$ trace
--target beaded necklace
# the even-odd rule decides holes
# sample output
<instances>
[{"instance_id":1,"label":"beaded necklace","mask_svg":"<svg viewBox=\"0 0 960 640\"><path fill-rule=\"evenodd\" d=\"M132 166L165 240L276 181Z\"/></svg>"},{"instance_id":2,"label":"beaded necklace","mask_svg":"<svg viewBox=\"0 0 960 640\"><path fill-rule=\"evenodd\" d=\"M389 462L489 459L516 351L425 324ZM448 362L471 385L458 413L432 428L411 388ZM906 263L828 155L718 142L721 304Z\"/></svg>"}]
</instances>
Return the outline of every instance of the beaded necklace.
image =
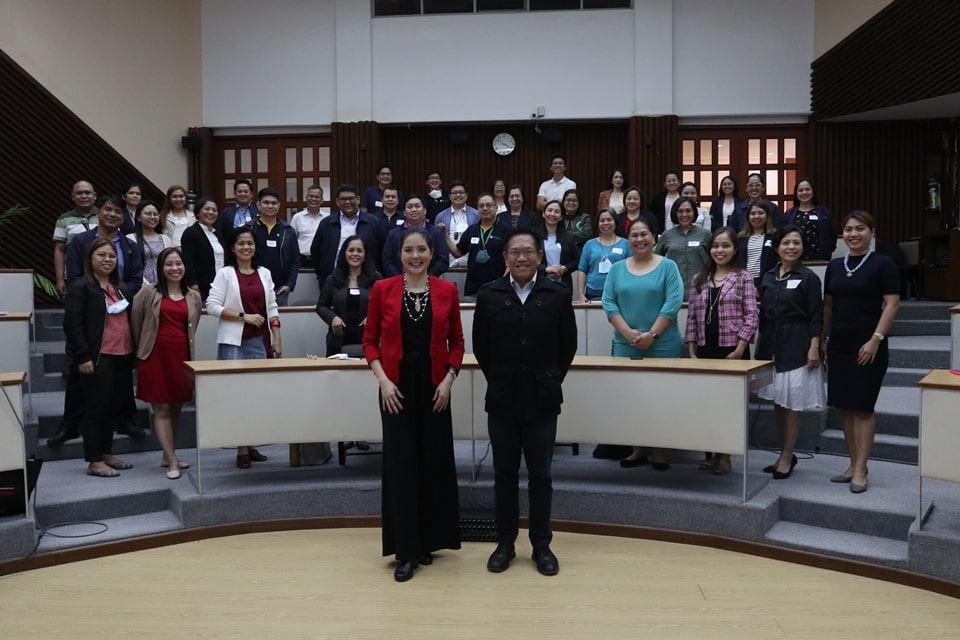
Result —
<instances>
[{"instance_id":1,"label":"beaded necklace","mask_svg":"<svg viewBox=\"0 0 960 640\"><path fill-rule=\"evenodd\" d=\"M403 302L407 313L413 322L417 322L422 319L426 312L429 299L429 279L427 279L425 291L421 293L411 292L408 288L408 283L406 275L404 273L403 288ZM413 303L413 309L410 308Z\"/></svg>"},{"instance_id":2,"label":"beaded necklace","mask_svg":"<svg viewBox=\"0 0 960 640\"><path fill-rule=\"evenodd\" d=\"M851 269L849 266L848 262L850 255L849 253L845 256L843 262L847 277L852 277L854 273L862 267L867 261L870 256L873 252L871 249L863 258L861 262L855 267Z\"/></svg>"}]
</instances>

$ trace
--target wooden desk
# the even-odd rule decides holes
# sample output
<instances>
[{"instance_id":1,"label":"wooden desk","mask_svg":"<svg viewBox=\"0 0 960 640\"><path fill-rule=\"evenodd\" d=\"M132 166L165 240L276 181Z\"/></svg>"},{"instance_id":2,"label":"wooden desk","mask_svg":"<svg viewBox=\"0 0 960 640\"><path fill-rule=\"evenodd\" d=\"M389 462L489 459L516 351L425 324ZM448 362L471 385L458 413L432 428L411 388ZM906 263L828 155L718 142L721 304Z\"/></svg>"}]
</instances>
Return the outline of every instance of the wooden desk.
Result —
<instances>
[{"instance_id":1,"label":"wooden desk","mask_svg":"<svg viewBox=\"0 0 960 640\"><path fill-rule=\"evenodd\" d=\"M309 355L325 356L326 352L326 335L329 327L316 315L314 306L280 307L284 356L288 358L303 358ZM600 303L573 304L578 328L578 344L577 355L610 356L613 330ZM216 340L218 319L204 312L196 332L196 360L216 360L217 344ZM472 333L475 303L462 303L461 316L464 332L466 353L472 353ZM687 306L685 302L678 313L678 328L682 338L687 318Z\"/></svg>"},{"instance_id":2,"label":"wooden desk","mask_svg":"<svg viewBox=\"0 0 960 640\"><path fill-rule=\"evenodd\" d=\"M960 377L945 370L933 370L918 383L921 390L921 400L919 438L919 472L920 493L918 517L919 526L922 526L924 520L922 492L924 478L929 478L960 483L960 468L957 464L957 459L960 454L960 426L956 417L960 411Z\"/></svg>"},{"instance_id":3,"label":"wooden desk","mask_svg":"<svg viewBox=\"0 0 960 640\"><path fill-rule=\"evenodd\" d=\"M6 373L0 373L0 471L22 470L24 477L24 487L27 487L25 465L25 442L23 430L21 423L23 419L22 394L22 387L26 380L26 373L21 371ZM24 514L30 513L26 503Z\"/></svg>"},{"instance_id":4,"label":"wooden desk","mask_svg":"<svg viewBox=\"0 0 960 640\"><path fill-rule=\"evenodd\" d=\"M718 451L744 456L742 499L747 500L747 446L749 393L772 380L773 364L767 361L656 359L637 361L624 358L577 356L564 384L565 401L558 423L558 440L642 445L677 449ZM382 436L376 382L365 362L295 359L276 360L188 362L184 365L196 384L198 490L202 492L201 449L239 446L260 442L278 443L359 440L377 440ZM452 393L454 439L487 440L484 404L486 382L473 357L468 355ZM259 389L283 389L274 402L264 402ZM682 401L695 389L696 402Z\"/></svg>"},{"instance_id":5,"label":"wooden desk","mask_svg":"<svg viewBox=\"0 0 960 640\"><path fill-rule=\"evenodd\" d=\"M30 371L30 336L32 312L12 312L0 315L0 371ZM28 393L30 389L29 373L25 382ZM33 413L28 410L26 414L28 418Z\"/></svg>"}]
</instances>

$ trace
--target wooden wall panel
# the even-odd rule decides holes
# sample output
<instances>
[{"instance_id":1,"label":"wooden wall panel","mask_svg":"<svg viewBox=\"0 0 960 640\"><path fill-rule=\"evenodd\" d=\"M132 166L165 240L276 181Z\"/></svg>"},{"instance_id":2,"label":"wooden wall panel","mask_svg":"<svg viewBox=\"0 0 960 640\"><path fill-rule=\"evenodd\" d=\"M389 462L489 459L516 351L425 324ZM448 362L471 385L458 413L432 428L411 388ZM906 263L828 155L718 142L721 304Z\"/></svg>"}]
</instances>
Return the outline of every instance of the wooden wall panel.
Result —
<instances>
[{"instance_id":1,"label":"wooden wall panel","mask_svg":"<svg viewBox=\"0 0 960 640\"><path fill-rule=\"evenodd\" d=\"M960 40L956 37L960 27L960 3L955 0L895 0L860 28L812 63L811 87L813 115L817 120L876 109L960 92Z\"/></svg>"},{"instance_id":2,"label":"wooden wall panel","mask_svg":"<svg viewBox=\"0 0 960 640\"><path fill-rule=\"evenodd\" d=\"M681 139L677 116L662 116L660 117L634 117L629 120L630 163L627 168L630 184L639 187L643 195L643 206L646 207L653 195L663 190L664 175L670 171L681 172Z\"/></svg>"},{"instance_id":3,"label":"wooden wall panel","mask_svg":"<svg viewBox=\"0 0 960 640\"><path fill-rule=\"evenodd\" d=\"M490 190L495 179L503 179L508 186L517 182L523 187L529 209L534 210L537 190L542 182L550 177L549 164L554 153L564 155L567 161L568 176L577 182L587 211L594 213L599 192L607 187L610 176L615 168L626 169L628 152L627 135L628 128L626 122L600 122L596 123L558 123L542 124L541 129L547 136L559 134L559 140L547 143L544 136L536 132L532 123L451 125L381 126L382 155L384 163L393 168L394 182L404 193L424 193L427 172L439 170L446 186L456 179L466 180L470 189L469 204L474 205L478 194ZM498 156L492 149L492 139L498 132L507 132L514 136L517 144L515 152L507 157ZM363 187L372 184L373 172Z\"/></svg>"},{"instance_id":4,"label":"wooden wall panel","mask_svg":"<svg viewBox=\"0 0 960 640\"><path fill-rule=\"evenodd\" d=\"M829 205L838 219L853 209L865 209L876 217L878 235L886 241L896 242L923 234L923 212L927 180L937 169L943 157L939 146L940 126L936 121L906 121L902 122L837 123L817 123L814 128L814 177L818 191L831 194Z\"/></svg>"},{"instance_id":5,"label":"wooden wall panel","mask_svg":"<svg viewBox=\"0 0 960 640\"><path fill-rule=\"evenodd\" d=\"M0 84L4 89L4 97L0 102L0 139L2 146L0 157L0 210L19 203L30 208L20 225L0 226L0 268L28 268L53 279L52 244L51 237L55 221L60 214L72 208L71 186L80 179L89 180L100 195L120 192L129 182L139 181L146 197L162 202L163 193L105 141L4 53L0 50ZM55 305L59 302L37 292L35 304L39 307Z\"/></svg>"},{"instance_id":6,"label":"wooden wall panel","mask_svg":"<svg viewBox=\"0 0 960 640\"><path fill-rule=\"evenodd\" d=\"M379 164L383 162L381 158L381 129L379 124L373 121L364 121L360 122L336 122L331 124L331 194L326 194L331 201L335 200L337 184L351 183L357 186L360 194L367 185L374 183Z\"/></svg>"}]
</instances>

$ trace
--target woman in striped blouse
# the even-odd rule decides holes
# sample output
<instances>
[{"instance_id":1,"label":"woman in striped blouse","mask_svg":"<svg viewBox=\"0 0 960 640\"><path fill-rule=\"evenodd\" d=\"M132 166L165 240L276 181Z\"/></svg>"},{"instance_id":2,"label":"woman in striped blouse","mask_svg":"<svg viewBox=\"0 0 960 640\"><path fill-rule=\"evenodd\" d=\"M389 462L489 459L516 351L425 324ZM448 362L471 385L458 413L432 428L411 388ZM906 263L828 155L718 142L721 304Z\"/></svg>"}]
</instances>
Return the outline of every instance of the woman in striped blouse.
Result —
<instances>
[{"instance_id":1,"label":"woman in striped blouse","mask_svg":"<svg viewBox=\"0 0 960 640\"><path fill-rule=\"evenodd\" d=\"M772 244L772 237L776 230L773 220L774 210L771 203L762 199L755 199L750 202L748 209L747 220L739 234L739 255L743 257L745 270L753 277L754 284L759 287L761 276L776 265L778 259Z\"/></svg>"}]
</instances>

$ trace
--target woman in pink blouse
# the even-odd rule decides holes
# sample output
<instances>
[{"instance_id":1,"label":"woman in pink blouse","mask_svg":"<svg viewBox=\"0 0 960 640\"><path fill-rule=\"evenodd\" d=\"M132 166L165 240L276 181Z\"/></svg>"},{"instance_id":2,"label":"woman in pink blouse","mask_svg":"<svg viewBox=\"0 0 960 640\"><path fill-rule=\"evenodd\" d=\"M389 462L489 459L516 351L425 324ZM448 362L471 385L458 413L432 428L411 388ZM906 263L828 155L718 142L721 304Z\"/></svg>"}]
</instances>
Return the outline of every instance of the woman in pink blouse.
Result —
<instances>
[{"instance_id":1,"label":"woman in pink blouse","mask_svg":"<svg viewBox=\"0 0 960 640\"><path fill-rule=\"evenodd\" d=\"M749 344L753 341L759 322L755 288L752 276L743 269L739 252L739 242L733 230L723 226L712 234L709 244L709 258L692 282L689 294L688 317L685 334L685 340L690 358L735 359L749 359ZM701 465L701 469L709 470L718 475L729 473L731 467L730 454L716 454Z\"/></svg>"}]
</instances>

